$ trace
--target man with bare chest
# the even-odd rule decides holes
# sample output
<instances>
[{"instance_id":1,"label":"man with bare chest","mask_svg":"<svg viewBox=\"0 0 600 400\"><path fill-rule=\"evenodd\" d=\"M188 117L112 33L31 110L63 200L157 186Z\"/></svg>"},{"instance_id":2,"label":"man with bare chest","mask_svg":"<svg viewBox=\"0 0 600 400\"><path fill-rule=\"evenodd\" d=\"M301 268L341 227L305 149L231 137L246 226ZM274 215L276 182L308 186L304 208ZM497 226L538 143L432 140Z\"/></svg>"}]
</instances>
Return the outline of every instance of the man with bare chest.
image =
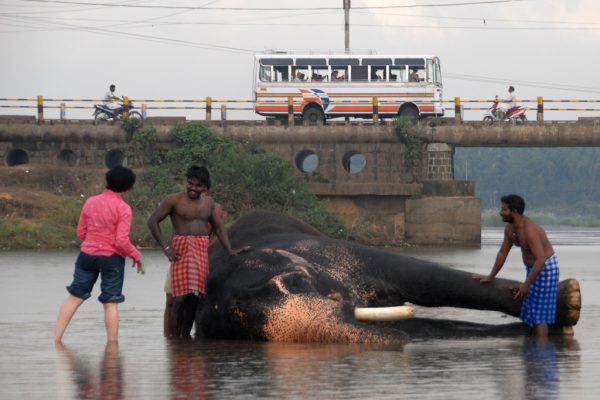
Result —
<instances>
[{"instance_id":1,"label":"man with bare chest","mask_svg":"<svg viewBox=\"0 0 600 400\"><path fill-rule=\"evenodd\" d=\"M205 284L209 273L208 256L209 234L212 229L227 252L232 255L236 255L241 251L231 249L229 239L222 222L221 215L215 202L208 194L210 187L210 176L208 170L204 167L193 165L188 169L186 191L169 195L164 199L148 220L149 229L171 263L170 268L170 281L173 300L171 314L172 335L177 337L182 336L189 336L198 302L203 296L205 292ZM173 229L173 235L170 242L165 241L159 224L169 215Z\"/></svg>"},{"instance_id":2,"label":"man with bare chest","mask_svg":"<svg viewBox=\"0 0 600 400\"><path fill-rule=\"evenodd\" d=\"M555 323L556 305L558 290L559 272L558 261L553 248L544 230L536 223L524 215L525 203L520 196L512 194L502 197L500 214L506 225L504 233L504 240L498 253L492 270L488 276L474 274L473 278L483 283L491 282L502 268L513 245L521 248L522 258L526 268L527 277L523 284L514 290L515 299L523 299L521 308L520 319L525 323L533 327L537 337L544 338L548 336L548 325Z\"/></svg>"}]
</instances>

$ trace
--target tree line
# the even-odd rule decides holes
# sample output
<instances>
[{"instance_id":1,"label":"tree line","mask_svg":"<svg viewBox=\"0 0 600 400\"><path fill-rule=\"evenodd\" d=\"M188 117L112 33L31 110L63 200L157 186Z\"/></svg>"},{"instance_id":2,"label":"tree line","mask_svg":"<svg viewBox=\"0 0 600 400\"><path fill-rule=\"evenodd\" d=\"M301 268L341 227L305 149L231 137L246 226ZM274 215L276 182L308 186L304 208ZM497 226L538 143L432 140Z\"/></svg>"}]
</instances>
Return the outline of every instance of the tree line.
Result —
<instances>
[{"instance_id":1,"label":"tree line","mask_svg":"<svg viewBox=\"0 0 600 400\"><path fill-rule=\"evenodd\" d=\"M586 217L600 218L600 148L591 148L457 148L454 159L455 179L475 181L476 185L476 195L482 199L482 210L499 208L500 199L504 194L515 193L524 197L528 209L539 212L576 217Z\"/></svg>"}]
</instances>

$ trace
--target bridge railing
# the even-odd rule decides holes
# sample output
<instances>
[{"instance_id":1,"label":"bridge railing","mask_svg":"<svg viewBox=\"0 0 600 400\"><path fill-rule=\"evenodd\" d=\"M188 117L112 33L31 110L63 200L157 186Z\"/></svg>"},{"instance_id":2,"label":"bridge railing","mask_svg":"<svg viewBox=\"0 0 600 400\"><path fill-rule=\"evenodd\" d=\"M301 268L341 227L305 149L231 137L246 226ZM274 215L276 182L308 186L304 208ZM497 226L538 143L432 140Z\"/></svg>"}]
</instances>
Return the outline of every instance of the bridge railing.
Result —
<instances>
[{"instance_id":1,"label":"bridge railing","mask_svg":"<svg viewBox=\"0 0 600 400\"><path fill-rule=\"evenodd\" d=\"M529 99L517 100L516 102L520 104L532 104L535 106L526 106L527 110L536 112L536 120L543 123L545 112L551 111L570 112L600 112L600 99L544 99L541 95L535 99ZM491 105L495 100L493 99L462 99L456 96L454 100L444 100L443 103L448 104L454 104L454 107L444 107L444 111L449 111L453 113L456 120L462 122L464 119L464 111L484 111L489 109ZM582 106L576 107L571 106L569 107L546 106L547 103L555 104L555 103L572 105L573 104L582 105L593 104L598 105L595 107L586 107ZM472 106L471 104L481 105L486 103L486 107L478 106Z\"/></svg>"},{"instance_id":2,"label":"bridge railing","mask_svg":"<svg viewBox=\"0 0 600 400\"><path fill-rule=\"evenodd\" d=\"M248 119L256 118L255 109L256 101L249 99L232 99L207 97L202 99L131 99L123 97L140 108L143 118L154 116L173 110L190 112L194 118L209 121L214 119L227 120L229 112L241 113L245 112ZM28 116L35 116L38 122L45 120L45 111L52 110L58 110L59 120L66 120L68 110L94 110L94 104L101 104L103 99L67 98L45 98L41 95L34 98L0 98L0 114L7 115L2 110L36 110ZM545 99L541 96L534 99L516 100L520 104L527 104L527 110L535 112L536 120L540 122L544 121L546 111L584 113L593 112L600 113L600 99ZM443 100L445 115L461 123L465 120L464 116L465 112L482 111L487 110L494 101L493 99L463 99L455 96L454 100ZM272 101L261 101L261 104L270 103L278 104L287 106L288 113L287 120L292 125L294 121L293 111L303 104L297 100L291 98ZM373 114L372 118L375 123L379 122L379 106L393 101L381 100L377 97L373 97L370 101L360 100L354 100L350 102L372 106ZM416 99L417 106L420 102L431 102L431 99ZM334 104L337 100L331 99L329 103ZM80 119L90 119L92 112L89 117L85 117Z\"/></svg>"}]
</instances>

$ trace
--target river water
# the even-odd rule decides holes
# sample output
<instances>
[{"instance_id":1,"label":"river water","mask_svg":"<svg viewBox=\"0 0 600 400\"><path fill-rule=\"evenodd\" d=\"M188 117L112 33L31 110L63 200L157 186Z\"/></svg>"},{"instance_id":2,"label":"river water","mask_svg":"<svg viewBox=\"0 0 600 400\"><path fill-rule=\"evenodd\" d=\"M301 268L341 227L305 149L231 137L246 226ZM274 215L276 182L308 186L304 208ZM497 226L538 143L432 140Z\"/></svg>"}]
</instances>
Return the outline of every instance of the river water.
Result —
<instances>
[{"instance_id":1,"label":"river water","mask_svg":"<svg viewBox=\"0 0 600 400\"><path fill-rule=\"evenodd\" d=\"M548 232L560 260L561 278L575 277L582 287L583 311L573 339L553 338L545 347L528 338L485 338L414 341L402 347L238 342L224 341L172 342L162 338L163 282L167 265L161 253L145 251L146 275L137 275L128 267L124 292L128 300L121 305L120 340L118 346L106 347L101 305L95 299L97 290L79 310L65 335L63 347L54 347L52 336L57 310L66 296L65 286L71 277L76 251L0 251L0 398L57 399L103 398L108 399L261 398L450 399L598 399L600 395L600 275L597 271L600 246L600 229L551 228ZM451 267L479 273L489 272L502 237L502 230L491 229L483 231L481 248L426 248L390 249L439 262ZM417 308L417 315L491 323L508 323L516 320L498 313L445 308L439 309ZM522 280L524 272L517 251L513 251L499 276Z\"/></svg>"}]
</instances>

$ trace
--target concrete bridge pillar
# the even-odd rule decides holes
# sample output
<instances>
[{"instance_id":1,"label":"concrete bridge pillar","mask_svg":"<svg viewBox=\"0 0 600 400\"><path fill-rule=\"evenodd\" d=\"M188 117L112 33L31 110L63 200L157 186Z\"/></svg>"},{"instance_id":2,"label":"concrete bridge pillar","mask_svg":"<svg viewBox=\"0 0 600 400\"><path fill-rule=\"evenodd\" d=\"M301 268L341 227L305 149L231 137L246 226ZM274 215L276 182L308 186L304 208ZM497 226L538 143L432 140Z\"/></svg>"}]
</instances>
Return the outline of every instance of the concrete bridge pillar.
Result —
<instances>
[{"instance_id":1,"label":"concrete bridge pillar","mask_svg":"<svg viewBox=\"0 0 600 400\"><path fill-rule=\"evenodd\" d=\"M427 179L436 180L454 180L454 175L453 164L454 146L446 143L431 143L427 145Z\"/></svg>"}]
</instances>

